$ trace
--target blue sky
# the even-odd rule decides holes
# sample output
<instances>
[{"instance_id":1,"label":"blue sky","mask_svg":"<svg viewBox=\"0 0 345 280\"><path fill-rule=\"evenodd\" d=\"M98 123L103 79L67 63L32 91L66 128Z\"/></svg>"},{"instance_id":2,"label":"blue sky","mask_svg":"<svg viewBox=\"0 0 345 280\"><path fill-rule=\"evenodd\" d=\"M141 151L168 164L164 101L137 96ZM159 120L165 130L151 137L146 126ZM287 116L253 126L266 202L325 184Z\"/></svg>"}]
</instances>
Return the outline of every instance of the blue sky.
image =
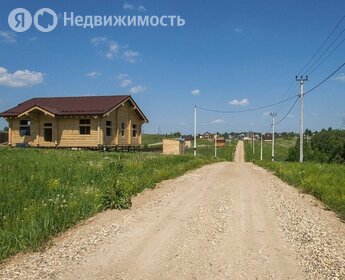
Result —
<instances>
[{"instance_id":1,"label":"blue sky","mask_svg":"<svg viewBox=\"0 0 345 280\"><path fill-rule=\"evenodd\" d=\"M153 0L103 1L25 1L3 0L0 10L0 112L8 109L29 98L43 96L64 96L118 94L130 92L151 122L143 129L148 133L179 131L190 134L193 130L193 104L213 109L226 110L248 109L278 101L284 97L292 81L297 94L297 83L293 81L295 76L328 35L344 14L345 2L341 0L325 1L253 1L244 0L232 1L227 0L211 1ZM187 20L184 27L100 27L96 28L64 27L61 17L56 29L48 33L42 33L34 28L22 33L13 32L8 25L7 18L11 9L22 7L34 13L41 8L49 7L57 13L72 12L76 15L178 15ZM305 127L314 130L330 127L341 128L345 115L345 68L326 83L305 98ZM278 121L290 107L290 102L282 111L280 106L248 113L228 114L198 112L198 131L268 131L270 120L268 114L269 110L278 111ZM305 86L306 91L320 81L345 61L344 43L310 77ZM299 131L299 106L277 127L277 131ZM0 128L7 124L1 119ZM338 32L345 28L343 21Z\"/></svg>"}]
</instances>

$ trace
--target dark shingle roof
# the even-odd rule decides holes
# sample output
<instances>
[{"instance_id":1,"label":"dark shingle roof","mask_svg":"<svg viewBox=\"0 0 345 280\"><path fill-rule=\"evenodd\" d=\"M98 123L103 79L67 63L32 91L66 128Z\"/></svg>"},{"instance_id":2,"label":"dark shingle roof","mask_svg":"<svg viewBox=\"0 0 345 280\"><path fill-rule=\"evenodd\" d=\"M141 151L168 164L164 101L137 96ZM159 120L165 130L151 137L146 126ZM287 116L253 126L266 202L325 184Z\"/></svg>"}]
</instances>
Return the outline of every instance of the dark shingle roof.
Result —
<instances>
[{"instance_id":1,"label":"dark shingle roof","mask_svg":"<svg viewBox=\"0 0 345 280\"><path fill-rule=\"evenodd\" d=\"M74 115L101 115L105 114L115 107L116 107L129 98L134 102L129 95L117 95L115 96L93 96L69 97L33 98L24 102L19 104L15 107L1 113L0 117L14 117L19 115L36 106L41 108L55 115L61 116ZM143 118L147 121L147 120L143 113L138 109Z\"/></svg>"}]
</instances>

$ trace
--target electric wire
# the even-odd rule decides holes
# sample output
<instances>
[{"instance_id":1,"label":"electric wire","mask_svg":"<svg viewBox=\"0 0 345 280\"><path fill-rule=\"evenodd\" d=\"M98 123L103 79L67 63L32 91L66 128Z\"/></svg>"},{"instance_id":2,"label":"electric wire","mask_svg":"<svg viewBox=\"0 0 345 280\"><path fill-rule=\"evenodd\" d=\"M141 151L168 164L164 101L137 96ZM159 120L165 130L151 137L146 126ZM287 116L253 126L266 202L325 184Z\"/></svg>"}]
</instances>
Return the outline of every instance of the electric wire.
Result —
<instances>
[{"instance_id":1,"label":"electric wire","mask_svg":"<svg viewBox=\"0 0 345 280\"><path fill-rule=\"evenodd\" d=\"M343 29L327 48L322 53L312 64L305 72L304 74L310 73L309 72L323 57L330 49L338 40L340 37L345 31L345 29Z\"/></svg>"},{"instance_id":2,"label":"electric wire","mask_svg":"<svg viewBox=\"0 0 345 280\"><path fill-rule=\"evenodd\" d=\"M312 61L325 45L327 42L336 31L345 18L345 14L338 22L331 32L327 37L322 43L320 46L314 53L308 61L301 69L298 73L297 75L300 75Z\"/></svg>"},{"instance_id":3,"label":"electric wire","mask_svg":"<svg viewBox=\"0 0 345 280\"><path fill-rule=\"evenodd\" d=\"M328 80L341 69L345 66L345 62L341 65L334 71L325 78L319 83L303 94L306 95L311 92L318 88L320 86Z\"/></svg>"},{"instance_id":4,"label":"electric wire","mask_svg":"<svg viewBox=\"0 0 345 280\"><path fill-rule=\"evenodd\" d=\"M298 100L300 99L298 98L296 98L295 102L293 104L284 116L283 118L278 121L275 125L278 125L286 119L289 115L293 109L296 105Z\"/></svg>"},{"instance_id":5,"label":"electric wire","mask_svg":"<svg viewBox=\"0 0 345 280\"><path fill-rule=\"evenodd\" d=\"M277 102L265 105L260 106L255 108L250 109L236 110L219 110L206 108L198 106L195 106L199 109L205 111L219 113L227 113L231 114L249 112L256 111L271 107L275 106L288 101L296 97L297 96L293 96L293 97L288 98Z\"/></svg>"}]
</instances>

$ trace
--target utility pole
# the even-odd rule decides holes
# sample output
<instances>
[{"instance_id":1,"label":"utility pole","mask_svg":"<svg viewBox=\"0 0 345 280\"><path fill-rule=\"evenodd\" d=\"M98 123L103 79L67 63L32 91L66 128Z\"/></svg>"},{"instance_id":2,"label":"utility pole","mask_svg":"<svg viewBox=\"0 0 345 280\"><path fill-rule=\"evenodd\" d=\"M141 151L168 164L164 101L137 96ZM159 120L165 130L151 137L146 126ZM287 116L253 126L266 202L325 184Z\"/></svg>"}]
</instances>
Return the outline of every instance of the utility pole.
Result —
<instances>
[{"instance_id":1,"label":"utility pole","mask_svg":"<svg viewBox=\"0 0 345 280\"><path fill-rule=\"evenodd\" d=\"M302 164L304 155L303 154L303 150L304 144L303 146L304 130L304 88L304 82L307 81L308 81L308 76L299 76L301 77L296 76L296 81L300 82L300 96L299 94L300 100L300 161Z\"/></svg>"},{"instance_id":2,"label":"utility pole","mask_svg":"<svg viewBox=\"0 0 345 280\"><path fill-rule=\"evenodd\" d=\"M255 153L255 145L254 138L254 134L252 131L252 151L254 155Z\"/></svg>"},{"instance_id":3,"label":"utility pole","mask_svg":"<svg viewBox=\"0 0 345 280\"><path fill-rule=\"evenodd\" d=\"M217 157L217 138L218 134L215 134L214 138L215 144L215 157Z\"/></svg>"},{"instance_id":4,"label":"utility pole","mask_svg":"<svg viewBox=\"0 0 345 280\"><path fill-rule=\"evenodd\" d=\"M277 115L277 113L272 113L271 111L270 115L272 118L272 162L276 159L274 159L275 157L275 118Z\"/></svg>"},{"instance_id":5,"label":"utility pole","mask_svg":"<svg viewBox=\"0 0 345 280\"><path fill-rule=\"evenodd\" d=\"M197 107L195 104L194 111L194 156L196 156L196 152L197 146L196 142L197 134L197 127L196 129L197 123Z\"/></svg>"},{"instance_id":6,"label":"utility pole","mask_svg":"<svg viewBox=\"0 0 345 280\"><path fill-rule=\"evenodd\" d=\"M263 158L263 133L261 133L261 139L260 154L260 159L262 162Z\"/></svg>"}]
</instances>

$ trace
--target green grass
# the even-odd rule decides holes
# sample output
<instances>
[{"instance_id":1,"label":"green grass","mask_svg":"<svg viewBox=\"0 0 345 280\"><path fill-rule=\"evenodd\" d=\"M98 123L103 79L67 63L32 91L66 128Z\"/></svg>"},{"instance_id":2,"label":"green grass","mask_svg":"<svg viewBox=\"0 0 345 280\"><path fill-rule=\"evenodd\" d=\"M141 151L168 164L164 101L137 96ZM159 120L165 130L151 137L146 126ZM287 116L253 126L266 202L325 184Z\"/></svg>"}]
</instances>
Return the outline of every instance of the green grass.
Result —
<instances>
[{"instance_id":1,"label":"green grass","mask_svg":"<svg viewBox=\"0 0 345 280\"><path fill-rule=\"evenodd\" d=\"M215 153L214 142L209 140L197 139L197 155L202 157L213 158L214 158ZM231 142L231 144L227 141L225 147L219 148L217 148L217 157L220 159L228 161L233 161L233 158L237 143L235 140ZM191 149L186 149L186 153L188 156L188 154L192 155L194 150L193 148L189 148Z\"/></svg>"},{"instance_id":2,"label":"green grass","mask_svg":"<svg viewBox=\"0 0 345 280\"><path fill-rule=\"evenodd\" d=\"M152 134L143 134L142 137L142 144L143 146L148 145L150 145L162 142L164 138L168 138L164 135Z\"/></svg>"},{"instance_id":3,"label":"green grass","mask_svg":"<svg viewBox=\"0 0 345 280\"><path fill-rule=\"evenodd\" d=\"M331 210L335 211L339 216L339 217L345 221L345 165L337 164L304 163L279 162L259 161L255 161L256 164L272 171L280 178L288 183L297 187L303 192L311 194L324 203Z\"/></svg>"},{"instance_id":4,"label":"green grass","mask_svg":"<svg viewBox=\"0 0 345 280\"><path fill-rule=\"evenodd\" d=\"M295 146L295 139L291 138L288 139L278 138L275 146L276 162L271 162L271 143L265 143L263 146L263 161L260 161L260 141L257 141L255 148L255 153L253 156L251 143L245 143L245 151L246 161L251 161L260 166L274 172L274 174L286 182L300 189L302 192L311 194L321 201L331 210L337 213L341 219L345 220L345 165L313 163L309 162L301 163L286 162L289 147Z\"/></svg>"},{"instance_id":5,"label":"green grass","mask_svg":"<svg viewBox=\"0 0 345 280\"><path fill-rule=\"evenodd\" d=\"M127 154L81 151L30 149L0 148L0 261L18 252L38 249L43 245L53 236L66 230L80 221L108 208L123 208L131 206L130 197L140 192L146 188L153 188L157 182L167 179L177 177L185 172L217 160L205 157L179 156L165 156L147 153Z\"/></svg>"},{"instance_id":6,"label":"green grass","mask_svg":"<svg viewBox=\"0 0 345 280\"><path fill-rule=\"evenodd\" d=\"M288 155L288 149L293 146L295 145L296 138L276 138L275 141L275 161L284 161L287 159ZM260 160L260 149L261 145L260 140L256 141L255 142L255 154L253 154L252 149L252 142L246 142L245 145L245 157L246 161ZM271 161L272 155L272 143L268 142L269 143L263 142L263 160L270 161Z\"/></svg>"}]
</instances>

